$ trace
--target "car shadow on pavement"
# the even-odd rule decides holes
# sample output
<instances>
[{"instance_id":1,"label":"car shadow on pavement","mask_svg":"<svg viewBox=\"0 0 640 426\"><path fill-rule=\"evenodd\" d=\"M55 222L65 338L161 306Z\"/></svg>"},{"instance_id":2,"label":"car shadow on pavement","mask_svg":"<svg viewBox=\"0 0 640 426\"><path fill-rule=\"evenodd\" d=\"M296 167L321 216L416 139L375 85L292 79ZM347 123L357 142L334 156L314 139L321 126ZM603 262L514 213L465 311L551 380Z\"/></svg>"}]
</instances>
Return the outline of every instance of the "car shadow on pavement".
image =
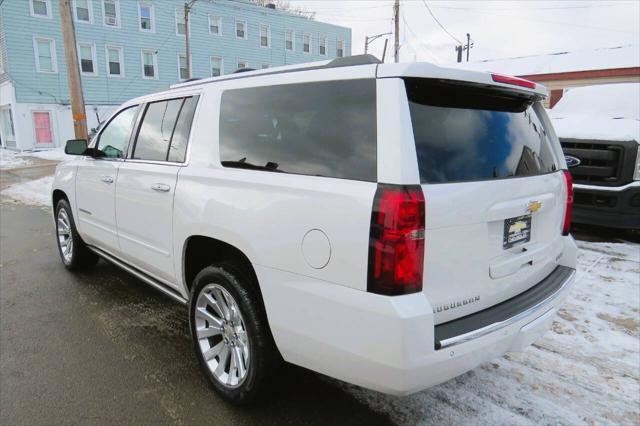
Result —
<instances>
[{"instance_id":1,"label":"car shadow on pavement","mask_svg":"<svg viewBox=\"0 0 640 426\"><path fill-rule=\"evenodd\" d=\"M391 424L389 417L376 413L343 390L337 382L303 368L284 363L275 374L263 398L253 405L246 407L236 407L224 401L215 393L202 373L192 349L188 326L187 308L172 301L129 274L110 264L101 260L95 269L81 273L78 277L87 290L96 310L94 317L104 332L122 350L124 358L140 363L141 367L153 373L153 377L145 375L146 381L153 382L151 387L161 394L160 400L170 407L174 417L186 423L200 423L216 417L223 411L223 418L242 423L279 424L295 423L318 424L338 423L343 424Z\"/></svg>"}]
</instances>

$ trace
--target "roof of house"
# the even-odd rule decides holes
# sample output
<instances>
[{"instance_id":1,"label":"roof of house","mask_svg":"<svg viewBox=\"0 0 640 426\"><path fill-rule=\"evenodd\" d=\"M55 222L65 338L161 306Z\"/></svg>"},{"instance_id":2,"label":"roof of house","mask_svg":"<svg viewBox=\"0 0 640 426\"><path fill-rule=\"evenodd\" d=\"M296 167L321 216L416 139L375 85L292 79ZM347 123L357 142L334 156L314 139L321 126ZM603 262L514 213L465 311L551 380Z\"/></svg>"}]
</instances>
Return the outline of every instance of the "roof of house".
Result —
<instances>
[{"instance_id":1,"label":"roof of house","mask_svg":"<svg viewBox=\"0 0 640 426\"><path fill-rule=\"evenodd\" d=\"M539 55L516 57L455 64L455 66L472 70L497 72L503 74L521 76L596 70L640 67L640 45L628 45L622 46L570 52L561 52Z\"/></svg>"},{"instance_id":2,"label":"roof of house","mask_svg":"<svg viewBox=\"0 0 640 426\"><path fill-rule=\"evenodd\" d=\"M631 140L640 141L640 83L620 83L589 86L569 89L549 113L558 137L565 138L624 141Z\"/></svg>"}]
</instances>

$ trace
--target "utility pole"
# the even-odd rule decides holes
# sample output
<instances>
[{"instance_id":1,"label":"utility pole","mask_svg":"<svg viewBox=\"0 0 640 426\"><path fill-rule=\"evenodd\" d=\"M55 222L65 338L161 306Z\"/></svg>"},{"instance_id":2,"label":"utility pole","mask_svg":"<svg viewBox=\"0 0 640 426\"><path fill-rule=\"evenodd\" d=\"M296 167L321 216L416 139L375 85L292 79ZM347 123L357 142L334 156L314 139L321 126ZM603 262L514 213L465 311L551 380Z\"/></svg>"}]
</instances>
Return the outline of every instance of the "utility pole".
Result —
<instances>
[{"instance_id":1,"label":"utility pole","mask_svg":"<svg viewBox=\"0 0 640 426\"><path fill-rule=\"evenodd\" d=\"M187 78L190 79L192 78L191 60L190 47L189 42L190 44L189 18L189 14L191 9L197 0L192 0L184 2L184 15L185 37L185 41L187 69Z\"/></svg>"},{"instance_id":2,"label":"utility pole","mask_svg":"<svg viewBox=\"0 0 640 426\"><path fill-rule=\"evenodd\" d=\"M368 47L372 42L381 37L392 34L390 33L392 32L386 32L388 33L383 33L365 37L365 44L364 53L367 54L368 52Z\"/></svg>"},{"instance_id":3,"label":"utility pole","mask_svg":"<svg viewBox=\"0 0 640 426\"><path fill-rule=\"evenodd\" d=\"M80 75L74 24L72 20L70 0L60 0L59 4L60 6L61 23L63 35L65 57L70 95L75 139L88 139L86 116L84 99Z\"/></svg>"},{"instance_id":4,"label":"utility pole","mask_svg":"<svg viewBox=\"0 0 640 426\"><path fill-rule=\"evenodd\" d=\"M395 39L394 44L394 59L395 63L399 63L399 52L400 48L399 39L399 31L400 27L399 23L400 11L400 0L395 0L394 9L394 20L395 28L394 35Z\"/></svg>"}]
</instances>

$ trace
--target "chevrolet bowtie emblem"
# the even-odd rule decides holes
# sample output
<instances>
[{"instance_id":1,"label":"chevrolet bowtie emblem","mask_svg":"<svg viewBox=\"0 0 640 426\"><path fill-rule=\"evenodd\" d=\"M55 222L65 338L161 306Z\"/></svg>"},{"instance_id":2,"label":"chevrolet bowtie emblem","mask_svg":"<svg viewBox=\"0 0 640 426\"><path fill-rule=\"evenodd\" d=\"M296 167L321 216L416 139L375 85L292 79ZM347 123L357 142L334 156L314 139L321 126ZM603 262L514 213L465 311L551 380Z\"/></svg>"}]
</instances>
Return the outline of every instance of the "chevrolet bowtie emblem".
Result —
<instances>
[{"instance_id":1,"label":"chevrolet bowtie emblem","mask_svg":"<svg viewBox=\"0 0 640 426\"><path fill-rule=\"evenodd\" d=\"M542 207L542 203L536 200L537 201L530 201L527 208L527 212L530 213L534 213L538 211Z\"/></svg>"}]
</instances>

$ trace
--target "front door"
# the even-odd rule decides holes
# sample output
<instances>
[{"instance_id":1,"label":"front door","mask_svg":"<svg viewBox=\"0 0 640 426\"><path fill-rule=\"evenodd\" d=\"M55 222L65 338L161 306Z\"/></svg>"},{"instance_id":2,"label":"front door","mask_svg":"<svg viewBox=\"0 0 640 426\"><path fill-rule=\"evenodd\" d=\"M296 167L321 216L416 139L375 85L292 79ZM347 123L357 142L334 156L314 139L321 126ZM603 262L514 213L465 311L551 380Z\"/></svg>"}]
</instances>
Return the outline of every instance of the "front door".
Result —
<instances>
[{"instance_id":1,"label":"front door","mask_svg":"<svg viewBox=\"0 0 640 426\"><path fill-rule=\"evenodd\" d=\"M34 138L36 148L53 146L54 141L53 136L51 114L49 111L39 111L33 112Z\"/></svg>"},{"instance_id":2,"label":"front door","mask_svg":"<svg viewBox=\"0 0 640 426\"><path fill-rule=\"evenodd\" d=\"M134 106L126 109L115 115L103 129L96 139L95 147L103 153L104 157L84 157L79 162L76 180L76 210L77 225L81 235L85 242L98 247L113 254L119 253L115 214L115 193L118 171L122 163L131 134L138 107Z\"/></svg>"},{"instance_id":3,"label":"front door","mask_svg":"<svg viewBox=\"0 0 640 426\"><path fill-rule=\"evenodd\" d=\"M153 102L146 105L131 153L118 171L116 203L116 213L120 248L128 260L136 267L169 285L174 286L176 281L173 259L173 202L179 169L184 161L190 128L198 97L188 97Z\"/></svg>"}]
</instances>

